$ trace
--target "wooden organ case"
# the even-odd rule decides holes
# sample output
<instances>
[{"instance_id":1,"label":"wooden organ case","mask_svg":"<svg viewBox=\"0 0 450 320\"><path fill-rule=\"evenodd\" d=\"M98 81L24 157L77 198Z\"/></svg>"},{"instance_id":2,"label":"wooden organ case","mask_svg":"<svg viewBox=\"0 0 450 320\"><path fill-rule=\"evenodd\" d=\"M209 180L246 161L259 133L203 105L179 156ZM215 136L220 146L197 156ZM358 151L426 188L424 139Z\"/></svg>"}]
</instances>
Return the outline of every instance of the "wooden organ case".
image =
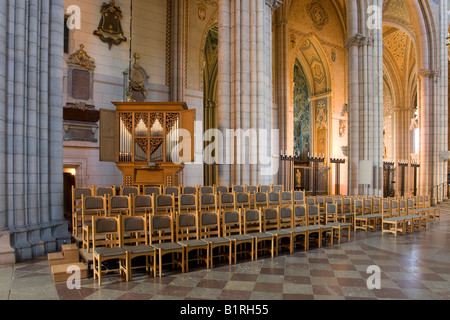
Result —
<instances>
[{"instance_id":1,"label":"wooden organ case","mask_svg":"<svg viewBox=\"0 0 450 320\"><path fill-rule=\"evenodd\" d=\"M194 132L195 110L189 110L186 104L173 102L161 103L137 102L116 102L116 109L116 139L115 143L116 157L116 164L123 174L123 186L150 185L173 186L179 186L179 174L184 167L184 163L194 161Z\"/></svg>"}]
</instances>

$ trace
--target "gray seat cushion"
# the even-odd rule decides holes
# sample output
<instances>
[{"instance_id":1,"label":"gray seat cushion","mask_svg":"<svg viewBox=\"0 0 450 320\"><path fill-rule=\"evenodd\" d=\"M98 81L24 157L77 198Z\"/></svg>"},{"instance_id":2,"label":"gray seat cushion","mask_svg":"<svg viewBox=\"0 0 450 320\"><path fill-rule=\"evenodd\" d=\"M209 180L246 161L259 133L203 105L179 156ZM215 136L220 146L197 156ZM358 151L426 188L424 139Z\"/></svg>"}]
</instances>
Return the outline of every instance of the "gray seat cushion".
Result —
<instances>
[{"instance_id":1,"label":"gray seat cushion","mask_svg":"<svg viewBox=\"0 0 450 320\"><path fill-rule=\"evenodd\" d=\"M279 230L273 230L267 231L267 233L272 234L278 236L286 236L291 234L292 232L290 230L286 229L281 229Z\"/></svg>"},{"instance_id":2,"label":"gray seat cushion","mask_svg":"<svg viewBox=\"0 0 450 320\"><path fill-rule=\"evenodd\" d=\"M234 235L226 236L225 238L227 239L239 241L249 241L253 239L252 236L251 236L247 234L248 235Z\"/></svg>"},{"instance_id":3,"label":"gray seat cushion","mask_svg":"<svg viewBox=\"0 0 450 320\"><path fill-rule=\"evenodd\" d=\"M155 248L151 247L153 246L145 245L138 245L134 246L123 246L124 250L128 251L132 254L142 254L151 253L155 251Z\"/></svg>"},{"instance_id":4,"label":"gray seat cushion","mask_svg":"<svg viewBox=\"0 0 450 320\"><path fill-rule=\"evenodd\" d=\"M211 238L207 238L201 239L204 241L208 243L210 243L214 245L227 244L231 242L229 239L217 237L213 237Z\"/></svg>"},{"instance_id":5,"label":"gray seat cushion","mask_svg":"<svg viewBox=\"0 0 450 320\"><path fill-rule=\"evenodd\" d=\"M120 247L115 247L111 248L95 248L94 251L94 255L100 255L103 257L109 257L125 255L126 253L125 249L124 249Z\"/></svg>"},{"instance_id":6,"label":"gray seat cushion","mask_svg":"<svg viewBox=\"0 0 450 320\"><path fill-rule=\"evenodd\" d=\"M192 247L203 247L207 245L207 243L205 243L205 241L194 239L190 240L188 240L178 241L179 244L183 246Z\"/></svg>"},{"instance_id":7,"label":"gray seat cushion","mask_svg":"<svg viewBox=\"0 0 450 320\"><path fill-rule=\"evenodd\" d=\"M177 250L184 248L180 244L171 242L165 242L167 243L153 244L152 246L157 249L162 251Z\"/></svg>"},{"instance_id":8,"label":"gray seat cushion","mask_svg":"<svg viewBox=\"0 0 450 320\"><path fill-rule=\"evenodd\" d=\"M272 234L266 233L250 233L249 235L253 237L259 239L257 240L264 239L268 239L268 240L272 238L273 236Z\"/></svg>"}]
</instances>

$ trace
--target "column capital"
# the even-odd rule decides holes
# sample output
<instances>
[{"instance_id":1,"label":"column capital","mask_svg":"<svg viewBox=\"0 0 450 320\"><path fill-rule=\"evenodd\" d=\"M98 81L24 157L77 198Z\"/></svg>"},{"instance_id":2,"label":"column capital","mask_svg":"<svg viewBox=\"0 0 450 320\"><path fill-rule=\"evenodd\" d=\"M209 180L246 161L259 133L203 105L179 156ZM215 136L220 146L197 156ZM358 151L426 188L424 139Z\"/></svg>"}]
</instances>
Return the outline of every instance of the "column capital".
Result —
<instances>
[{"instance_id":1,"label":"column capital","mask_svg":"<svg viewBox=\"0 0 450 320\"><path fill-rule=\"evenodd\" d=\"M271 9L273 11L277 10L283 3L283 1L279 0L265 0L266 5L268 5Z\"/></svg>"},{"instance_id":2,"label":"column capital","mask_svg":"<svg viewBox=\"0 0 450 320\"><path fill-rule=\"evenodd\" d=\"M420 78L431 78L440 77L440 71L438 70L425 69L421 69L421 70L417 72L417 76Z\"/></svg>"},{"instance_id":3,"label":"column capital","mask_svg":"<svg viewBox=\"0 0 450 320\"><path fill-rule=\"evenodd\" d=\"M345 47L348 49L353 46L362 46L366 45L369 46L373 46L374 42L374 40L373 38L369 36L365 36L362 34L356 34L355 36L348 38L345 42Z\"/></svg>"}]
</instances>

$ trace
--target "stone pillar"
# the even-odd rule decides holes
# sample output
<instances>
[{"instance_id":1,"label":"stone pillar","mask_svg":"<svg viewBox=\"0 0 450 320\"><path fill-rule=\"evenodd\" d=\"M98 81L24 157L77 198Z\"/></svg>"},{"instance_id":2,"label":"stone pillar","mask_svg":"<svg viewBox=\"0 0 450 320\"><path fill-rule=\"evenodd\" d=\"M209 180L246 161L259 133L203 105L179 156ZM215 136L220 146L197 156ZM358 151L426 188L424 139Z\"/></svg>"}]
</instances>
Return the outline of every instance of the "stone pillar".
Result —
<instances>
[{"instance_id":1,"label":"stone pillar","mask_svg":"<svg viewBox=\"0 0 450 320\"><path fill-rule=\"evenodd\" d=\"M219 129L224 135L225 144L223 148L223 153L226 164L219 166L219 184L225 185L240 184L268 184L272 182L272 177L263 173L262 156L272 158L272 141L271 136L272 118L272 11L282 3L275 0L220 0L218 21L219 29L219 63L218 86L218 105ZM263 137L259 134L263 132L267 136Z\"/></svg>"},{"instance_id":2,"label":"stone pillar","mask_svg":"<svg viewBox=\"0 0 450 320\"><path fill-rule=\"evenodd\" d=\"M63 195L62 132L63 34L64 0L55 0L39 2L27 0L21 1L3 1L0 7L0 34L0 65L0 127L0 163L0 180L4 190L0 207L0 229L2 242L0 246L0 263L7 263L24 260L57 250L60 244L70 240L67 223L63 215Z\"/></svg>"},{"instance_id":3,"label":"stone pillar","mask_svg":"<svg viewBox=\"0 0 450 320\"><path fill-rule=\"evenodd\" d=\"M367 24L368 18L367 9L363 4L360 8L355 1L346 1L349 37L346 41L346 47L348 51L349 67L349 174L349 193L354 195L366 193L368 195L381 196L383 189L383 96L382 76L383 72L382 59L382 28L369 28ZM358 174L360 161L369 160L373 162L372 184L364 190L359 184L359 178ZM375 0L373 4L381 8L381 1Z\"/></svg>"}]
</instances>

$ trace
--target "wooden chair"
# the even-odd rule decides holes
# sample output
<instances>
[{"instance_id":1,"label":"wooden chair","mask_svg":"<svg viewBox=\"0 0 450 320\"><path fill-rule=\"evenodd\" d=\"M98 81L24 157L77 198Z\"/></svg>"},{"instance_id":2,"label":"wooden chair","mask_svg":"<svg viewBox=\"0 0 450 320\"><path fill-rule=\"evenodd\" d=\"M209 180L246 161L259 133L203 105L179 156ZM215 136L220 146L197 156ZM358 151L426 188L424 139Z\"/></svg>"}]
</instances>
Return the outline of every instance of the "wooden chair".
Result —
<instances>
[{"instance_id":1,"label":"wooden chair","mask_svg":"<svg viewBox=\"0 0 450 320\"><path fill-rule=\"evenodd\" d=\"M108 210L107 215L110 217L124 215L132 216L132 203L131 198L133 195L129 196L121 195L119 196L109 196L107 202L108 206Z\"/></svg>"},{"instance_id":2,"label":"wooden chair","mask_svg":"<svg viewBox=\"0 0 450 320\"><path fill-rule=\"evenodd\" d=\"M93 216L92 219L92 231L93 253L93 272L94 280L98 277L98 285L102 286L102 275L107 273L119 271L121 276L124 272L128 283L129 279L129 274L128 253L124 248L120 247L120 222L119 218ZM105 270L102 267L105 263L112 260L119 261L119 267Z\"/></svg>"},{"instance_id":3,"label":"wooden chair","mask_svg":"<svg viewBox=\"0 0 450 320\"><path fill-rule=\"evenodd\" d=\"M382 223L382 234L387 233L393 233L396 237L400 231L403 235L406 231L405 226L405 221L403 217L396 216L392 215L392 203L395 203L395 201L389 201L383 200Z\"/></svg>"},{"instance_id":4,"label":"wooden chair","mask_svg":"<svg viewBox=\"0 0 450 320\"><path fill-rule=\"evenodd\" d=\"M348 220L343 222L346 223L350 223L352 226L353 230L356 230L356 220L361 221L363 215L364 217L364 199L358 198L354 198L352 207L353 209L353 217L350 219L346 219ZM350 218L350 216L347 217ZM367 229L368 228L364 229L367 230Z\"/></svg>"},{"instance_id":5,"label":"wooden chair","mask_svg":"<svg viewBox=\"0 0 450 320\"><path fill-rule=\"evenodd\" d=\"M279 219L279 207L267 207L262 209L263 232L267 232L269 230L277 230L280 228Z\"/></svg>"},{"instance_id":6,"label":"wooden chair","mask_svg":"<svg viewBox=\"0 0 450 320\"><path fill-rule=\"evenodd\" d=\"M246 192L235 192L235 205L236 209L250 209L251 207L251 201L250 194Z\"/></svg>"},{"instance_id":7,"label":"wooden chair","mask_svg":"<svg viewBox=\"0 0 450 320\"><path fill-rule=\"evenodd\" d=\"M274 235L267 233L263 232L262 209L258 208L259 209L254 209L244 210L243 215L243 233L252 237L254 241L254 260L258 260L258 252L263 251L268 251L273 259L275 251L274 246L275 242L274 239Z\"/></svg>"},{"instance_id":8,"label":"wooden chair","mask_svg":"<svg viewBox=\"0 0 450 320\"><path fill-rule=\"evenodd\" d=\"M224 257L228 259L231 266L232 260L232 241L229 239L221 237L221 230L220 213L216 212L207 212L205 213L200 213L199 226L199 234L201 239L209 244L210 250L210 267L213 268L214 257ZM218 248L222 250L216 255L214 255L214 250Z\"/></svg>"},{"instance_id":9,"label":"wooden chair","mask_svg":"<svg viewBox=\"0 0 450 320\"><path fill-rule=\"evenodd\" d=\"M120 219L121 224L120 241L120 245L124 250L128 252L128 268L124 269L122 264L121 267L124 272L128 272L128 278L130 282L132 279L132 270L136 269L145 268L147 273L152 272L154 277L156 277L156 252L155 248L149 245L148 228L148 218L147 214L140 216L121 216ZM134 264L135 258L144 257L145 264Z\"/></svg>"},{"instance_id":10,"label":"wooden chair","mask_svg":"<svg viewBox=\"0 0 450 320\"><path fill-rule=\"evenodd\" d=\"M80 228L82 228L81 215L82 201L82 197L94 196L94 190L91 188L84 188L76 187L72 186L71 194L72 214L72 233L75 237L79 235Z\"/></svg>"},{"instance_id":11,"label":"wooden chair","mask_svg":"<svg viewBox=\"0 0 450 320\"><path fill-rule=\"evenodd\" d=\"M373 211L373 203L372 199L365 199L361 200L356 200L357 202L354 208L359 208L360 201L363 201L363 206L361 211L355 210L354 223L354 229L355 231L360 229L366 231L370 229L373 231L376 231L377 225L377 215L372 213Z\"/></svg>"},{"instance_id":12,"label":"wooden chair","mask_svg":"<svg viewBox=\"0 0 450 320\"><path fill-rule=\"evenodd\" d=\"M174 195L156 195L158 196L154 196L154 206L153 213L154 215L165 214L170 214L174 215L175 213L176 208L175 199Z\"/></svg>"},{"instance_id":13,"label":"wooden chair","mask_svg":"<svg viewBox=\"0 0 450 320\"><path fill-rule=\"evenodd\" d=\"M426 214L423 214L422 209L416 209L414 201L414 199L407 199L407 219L409 219L411 223L410 226L410 231L412 234L416 228L420 232L422 227L428 228L428 218Z\"/></svg>"},{"instance_id":14,"label":"wooden chair","mask_svg":"<svg viewBox=\"0 0 450 320\"><path fill-rule=\"evenodd\" d=\"M82 203L81 214L82 236L82 249L85 249L87 253L91 252L91 246L92 240L91 236L92 232L92 217L97 216L101 216L105 217L107 214L107 203L105 197L97 196L86 196L82 195Z\"/></svg>"},{"instance_id":15,"label":"wooden chair","mask_svg":"<svg viewBox=\"0 0 450 320\"><path fill-rule=\"evenodd\" d=\"M307 205L306 208L307 208L308 224L306 227L308 232L308 249L310 243L313 242L317 243L318 247L321 248L322 244L322 235L320 221L319 209L318 205L314 204L315 205Z\"/></svg>"},{"instance_id":16,"label":"wooden chair","mask_svg":"<svg viewBox=\"0 0 450 320\"><path fill-rule=\"evenodd\" d=\"M235 265L237 262L237 256L246 253L250 255L252 262L254 255L254 244L253 237L249 235L242 232L243 226L241 208L236 210L224 210L221 215L222 217L222 233L223 237L232 241L232 246L233 248L232 255ZM250 246L250 249L244 247L249 246Z\"/></svg>"},{"instance_id":17,"label":"wooden chair","mask_svg":"<svg viewBox=\"0 0 450 320\"><path fill-rule=\"evenodd\" d=\"M283 206L275 209L273 208L267 208L265 211L265 232L274 236L275 246L275 255L278 255L279 247L287 247L291 255L294 247L293 240L292 230L293 224L293 214L291 206ZM275 211L278 217L278 226L277 229L275 223L272 223L274 229L268 230L267 225L267 218L273 210Z\"/></svg>"},{"instance_id":18,"label":"wooden chair","mask_svg":"<svg viewBox=\"0 0 450 320\"><path fill-rule=\"evenodd\" d=\"M135 216L148 216L153 214L153 196L151 195L136 195L138 196L133 196L132 201L132 215Z\"/></svg>"},{"instance_id":19,"label":"wooden chair","mask_svg":"<svg viewBox=\"0 0 450 320\"><path fill-rule=\"evenodd\" d=\"M199 230L199 223L198 218L199 214L197 209L193 210L187 209L189 210L180 210L176 216L176 227L175 225L176 242L184 247L185 251L185 272L188 272L189 268L189 261L195 261L198 263L201 261L205 262L207 269L209 269L210 261L210 252L209 243L206 242L200 239ZM190 256L194 255L191 259Z\"/></svg>"},{"instance_id":20,"label":"wooden chair","mask_svg":"<svg viewBox=\"0 0 450 320\"><path fill-rule=\"evenodd\" d=\"M176 265L180 266L183 274L185 271L185 248L180 244L175 241L173 219L174 212L172 211L169 213L161 213L149 217L149 244L156 249L157 263L157 268L159 271L159 276L162 277L162 270L164 265L171 265L172 269ZM170 262L163 263L163 257L170 254L171 256ZM168 197L173 197L173 195Z\"/></svg>"},{"instance_id":21,"label":"wooden chair","mask_svg":"<svg viewBox=\"0 0 450 320\"><path fill-rule=\"evenodd\" d=\"M350 242L351 234L351 224L347 223L338 222L337 215L337 213L338 209L336 204L327 204L326 214L327 220L326 222L327 226L332 226L333 230L333 238L337 240L339 245L341 242L341 238L344 234L347 238L348 242ZM346 234L342 233L346 230Z\"/></svg>"},{"instance_id":22,"label":"wooden chair","mask_svg":"<svg viewBox=\"0 0 450 320\"><path fill-rule=\"evenodd\" d=\"M317 196L316 199L315 204L317 204L319 208L319 212L321 213L325 213L326 209L325 200L325 196ZM325 222L325 218L323 218L322 221ZM321 215L321 217L324 217L324 215Z\"/></svg>"}]
</instances>

